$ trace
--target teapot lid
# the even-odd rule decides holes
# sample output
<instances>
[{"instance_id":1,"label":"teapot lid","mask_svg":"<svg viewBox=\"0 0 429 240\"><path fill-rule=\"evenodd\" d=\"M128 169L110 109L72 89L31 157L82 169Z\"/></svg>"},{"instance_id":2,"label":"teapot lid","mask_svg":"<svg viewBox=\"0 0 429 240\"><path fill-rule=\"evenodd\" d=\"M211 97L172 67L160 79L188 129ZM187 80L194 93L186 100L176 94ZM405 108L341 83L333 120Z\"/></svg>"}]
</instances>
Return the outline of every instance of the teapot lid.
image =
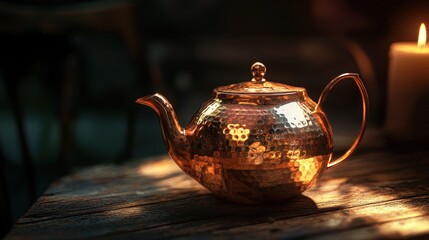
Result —
<instances>
[{"instance_id":1,"label":"teapot lid","mask_svg":"<svg viewBox=\"0 0 429 240\"><path fill-rule=\"evenodd\" d=\"M305 91L305 88L296 87L280 83L266 81L265 77L266 69L265 65L259 62L257 62L252 65L251 70L253 77L251 81L245 82L224 86L219 87L215 89L216 93L231 95L238 94L263 95L281 95L292 94Z\"/></svg>"}]
</instances>

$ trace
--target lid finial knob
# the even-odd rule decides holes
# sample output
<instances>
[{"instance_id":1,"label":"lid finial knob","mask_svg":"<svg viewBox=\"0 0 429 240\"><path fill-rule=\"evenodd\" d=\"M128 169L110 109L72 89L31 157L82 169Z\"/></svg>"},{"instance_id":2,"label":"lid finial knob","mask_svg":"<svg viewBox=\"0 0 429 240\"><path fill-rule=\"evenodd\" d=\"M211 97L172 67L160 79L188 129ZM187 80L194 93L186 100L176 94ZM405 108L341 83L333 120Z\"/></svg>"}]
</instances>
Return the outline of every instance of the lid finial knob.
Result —
<instances>
[{"instance_id":1,"label":"lid finial knob","mask_svg":"<svg viewBox=\"0 0 429 240\"><path fill-rule=\"evenodd\" d=\"M259 62L257 62L252 65L251 70L253 77L252 82L265 82L266 80L264 77L266 72L266 68L265 65Z\"/></svg>"}]
</instances>

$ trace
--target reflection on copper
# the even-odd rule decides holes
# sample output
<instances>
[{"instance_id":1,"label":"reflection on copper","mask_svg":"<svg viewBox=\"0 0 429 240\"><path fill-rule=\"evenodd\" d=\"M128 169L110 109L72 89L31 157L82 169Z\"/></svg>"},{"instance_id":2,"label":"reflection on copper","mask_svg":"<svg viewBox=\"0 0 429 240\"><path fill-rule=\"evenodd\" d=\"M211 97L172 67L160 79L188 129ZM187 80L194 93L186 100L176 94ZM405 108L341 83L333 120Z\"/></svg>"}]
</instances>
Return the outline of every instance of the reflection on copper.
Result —
<instances>
[{"instance_id":1,"label":"reflection on copper","mask_svg":"<svg viewBox=\"0 0 429 240\"><path fill-rule=\"evenodd\" d=\"M302 106L300 106L298 102L291 102L284 105L278 107L273 109L278 113L276 114L283 115L286 119L287 117L287 122L290 124L291 128L302 128L312 124L311 120L307 113L304 110Z\"/></svg>"},{"instance_id":2,"label":"reflection on copper","mask_svg":"<svg viewBox=\"0 0 429 240\"><path fill-rule=\"evenodd\" d=\"M208 116L209 116L214 112L218 109L217 108L221 106L221 105L220 101L213 101L211 104L207 105L206 109L204 109L201 113L201 114L198 118L198 124L201 124L204 119Z\"/></svg>"},{"instance_id":3,"label":"reflection on copper","mask_svg":"<svg viewBox=\"0 0 429 240\"><path fill-rule=\"evenodd\" d=\"M245 127L244 129L245 125L241 126L240 124L228 124L226 129L225 127L222 131L226 138L231 139L242 144L248 139L248 136L250 132L250 130L246 128Z\"/></svg>"},{"instance_id":4,"label":"reflection on copper","mask_svg":"<svg viewBox=\"0 0 429 240\"><path fill-rule=\"evenodd\" d=\"M307 159L302 159L296 160L299 166L298 168L300 173L302 173L298 180L306 184L310 183L314 178L318 171L318 169L322 166L318 166L321 164L313 158L309 158Z\"/></svg>"},{"instance_id":5,"label":"reflection on copper","mask_svg":"<svg viewBox=\"0 0 429 240\"><path fill-rule=\"evenodd\" d=\"M137 102L149 106L155 110L159 117L164 138L169 154L181 169L216 195L236 202L245 203L280 201L294 196L306 190L320 178L326 168L343 160L354 151L363 134L366 120L366 107L368 103L366 91L357 74L344 74L334 79L323 91L317 105L309 98L305 89L268 81L265 77L266 66L256 62L252 67L253 77L251 81L216 88L212 98L199 109L184 130L178 123L174 110L166 98L158 94L138 99ZM325 115L321 109L321 105L332 88L340 81L347 78L352 79L357 83L363 99L363 121L361 130L351 149L338 160L331 161L333 146L332 130ZM169 172L161 166L153 170ZM145 169L142 174L148 174Z\"/></svg>"},{"instance_id":6,"label":"reflection on copper","mask_svg":"<svg viewBox=\"0 0 429 240\"><path fill-rule=\"evenodd\" d=\"M253 142L249 147L249 152L248 157L251 163L252 162L254 163L252 164L258 165L262 164L264 159L264 154L266 149L265 145L264 147L260 142Z\"/></svg>"},{"instance_id":7,"label":"reflection on copper","mask_svg":"<svg viewBox=\"0 0 429 240\"><path fill-rule=\"evenodd\" d=\"M343 74L333 79L323 90L320 96L317 104L317 108L321 108L321 105L324 101L335 85L342 81L346 79L352 79L355 83L358 88L359 89L362 101L362 117L361 126L358 134L355 140L350 148L343 155L336 159L329 162L328 167L331 167L343 161L351 155L355 151L363 137L366 127L367 109L369 105L369 99L368 94L364 85L362 81L357 74L353 74L347 73L348 74Z\"/></svg>"},{"instance_id":8,"label":"reflection on copper","mask_svg":"<svg viewBox=\"0 0 429 240\"><path fill-rule=\"evenodd\" d=\"M288 150L286 154L287 157L291 159L298 159L305 158L306 154L306 150L294 149L296 150Z\"/></svg>"}]
</instances>

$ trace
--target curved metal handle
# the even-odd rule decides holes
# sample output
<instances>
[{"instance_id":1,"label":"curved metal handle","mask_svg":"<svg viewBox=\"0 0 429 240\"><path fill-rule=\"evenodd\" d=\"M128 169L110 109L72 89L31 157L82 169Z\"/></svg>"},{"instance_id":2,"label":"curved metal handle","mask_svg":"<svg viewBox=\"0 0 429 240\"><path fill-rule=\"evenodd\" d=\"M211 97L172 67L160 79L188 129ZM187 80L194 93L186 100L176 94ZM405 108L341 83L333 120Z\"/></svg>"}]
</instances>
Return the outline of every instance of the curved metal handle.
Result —
<instances>
[{"instance_id":1,"label":"curved metal handle","mask_svg":"<svg viewBox=\"0 0 429 240\"><path fill-rule=\"evenodd\" d=\"M325 100L328 94L337 83L345 79L349 78L354 80L360 92L362 100L362 121L360 131L354 142L347 152L335 160L331 160L328 164L328 168L329 168L343 161L353 153L361 141L366 127L367 109L369 105L369 99L367 91L363 83L358 74L354 73L346 73L341 75L340 75L334 79L325 87L320 96L317 104L317 108L321 108L321 105Z\"/></svg>"}]
</instances>

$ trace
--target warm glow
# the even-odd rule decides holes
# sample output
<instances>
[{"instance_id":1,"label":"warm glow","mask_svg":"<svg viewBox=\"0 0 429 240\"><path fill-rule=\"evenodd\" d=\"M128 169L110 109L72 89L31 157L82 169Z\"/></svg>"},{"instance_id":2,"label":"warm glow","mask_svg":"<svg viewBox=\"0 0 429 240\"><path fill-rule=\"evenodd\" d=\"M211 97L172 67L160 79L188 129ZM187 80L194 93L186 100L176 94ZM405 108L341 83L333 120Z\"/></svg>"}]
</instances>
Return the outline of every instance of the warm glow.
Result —
<instances>
[{"instance_id":1,"label":"warm glow","mask_svg":"<svg viewBox=\"0 0 429 240\"><path fill-rule=\"evenodd\" d=\"M123 219L133 217L137 217L142 215L144 211L144 207L142 206L137 206L133 207L129 207L117 209L110 210L103 213L104 215L110 219L111 217L119 218Z\"/></svg>"},{"instance_id":2,"label":"warm glow","mask_svg":"<svg viewBox=\"0 0 429 240\"><path fill-rule=\"evenodd\" d=\"M423 22L420 26L419 34L418 39L418 47L420 48L424 48L426 44L426 40L427 36L425 24Z\"/></svg>"},{"instance_id":3,"label":"warm glow","mask_svg":"<svg viewBox=\"0 0 429 240\"><path fill-rule=\"evenodd\" d=\"M230 135L233 141L236 141L242 143L248 139L250 133L250 129L246 128L245 129L245 125L235 124L229 124L228 123L227 128L223 129L223 134L228 135Z\"/></svg>"},{"instance_id":4,"label":"warm glow","mask_svg":"<svg viewBox=\"0 0 429 240\"><path fill-rule=\"evenodd\" d=\"M299 167L299 171L300 175L295 178L296 179L306 184L311 182L314 178L320 168L319 164L316 158L318 157L312 157L314 158L300 159L296 160L295 162ZM293 172L292 175L294 175Z\"/></svg>"},{"instance_id":5,"label":"warm glow","mask_svg":"<svg viewBox=\"0 0 429 240\"><path fill-rule=\"evenodd\" d=\"M154 191L159 192L163 192L165 191L171 193L183 190L183 189L192 190L202 191L207 192L201 185L196 184L194 180L190 177L182 172L182 171L173 160L169 157L166 156L161 159L156 161L144 162L137 166L136 170L137 174L145 178L156 179L156 181L151 182L151 186L143 186L136 189L136 194L141 195L153 194Z\"/></svg>"},{"instance_id":6,"label":"warm glow","mask_svg":"<svg viewBox=\"0 0 429 240\"><path fill-rule=\"evenodd\" d=\"M158 177L162 177L176 173L180 171L178 167L173 163L171 159L167 158L166 158L159 161L147 163L142 164L138 169L139 174L145 176Z\"/></svg>"},{"instance_id":7,"label":"warm glow","mask_svg":"<svg viewBox=\"0 0 429 240\"><path fill-rule=\"evenodd\" d=\"M383 192L377 189L362 185L356 184L346 178L335 178L321 182L310 190L304 193L318 203L318 208L339 208L355 206L347 209L347 214L343 220L336 220L328 221L324 224L333 228L338 228L348 222L358 221L363 221L369 223L382 223L376 225L376 231L387 236L397 236L401 238L409 237L413 232L424 233L429 225L429 221L426 214L424 206L414 205L409 201L405 201L400 196L393 192ZM340 206L339 204L345 200L349 206Z\"/></svg>"}]
</instances>

